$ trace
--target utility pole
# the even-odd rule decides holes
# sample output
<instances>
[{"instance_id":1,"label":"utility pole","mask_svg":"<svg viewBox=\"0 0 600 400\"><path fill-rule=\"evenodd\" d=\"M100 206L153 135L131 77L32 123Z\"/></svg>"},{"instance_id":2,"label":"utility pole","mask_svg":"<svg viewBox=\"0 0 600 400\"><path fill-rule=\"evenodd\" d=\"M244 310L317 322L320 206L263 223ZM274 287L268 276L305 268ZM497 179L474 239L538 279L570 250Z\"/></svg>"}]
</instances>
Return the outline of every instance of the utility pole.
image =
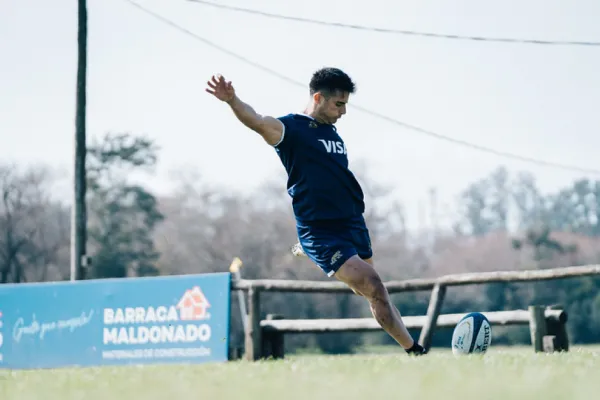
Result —
<instances>
[{"instance_id":1,"label":"utility pole","mask_svg":"<svg viewBox=\"0 0 600 400\"><path fill-rule=\"evenodd\" d=\"M434 186L429 189L430 203L430 216L431 224L432 238L434 242L437 238L438 230L438 213L437 194L437 190Z\"/></svg>"},{"instance_id":2,"label":"utility pole","mask_svg":"<svg viewBox=\"0 0 600 400\"><path fill-rule=\"evenodd\" d=\"M87 0L78 0L78 44L76 96L76 105L74 170L73 203L71 221L71 281L85 279L86 255L87 226L86 205L86 170L85 166L86 158L86 105L87 51Z\"/></svg>"}]
</instances>

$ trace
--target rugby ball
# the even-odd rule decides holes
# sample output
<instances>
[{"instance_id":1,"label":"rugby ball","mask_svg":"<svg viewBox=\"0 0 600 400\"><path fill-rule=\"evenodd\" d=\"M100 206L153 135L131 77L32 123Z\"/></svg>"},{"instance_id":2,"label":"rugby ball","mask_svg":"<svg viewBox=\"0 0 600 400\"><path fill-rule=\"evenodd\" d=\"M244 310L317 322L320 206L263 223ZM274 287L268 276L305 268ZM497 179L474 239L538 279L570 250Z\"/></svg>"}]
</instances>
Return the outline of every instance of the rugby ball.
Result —
<instances>
[{"instance_id":1,"label":"rugby ball","mask_svg":"<svg viewBox=\"0 0 600 400\"><path fill-rule=\"evenodd\" d=\"M472 312L464 316L458 323L454 329L452 339L452 351L454 355L475 354L485 354L491 344L492 334L491 326L488 320L483 314L476 312Z\"/></svg>"}]
</instances>

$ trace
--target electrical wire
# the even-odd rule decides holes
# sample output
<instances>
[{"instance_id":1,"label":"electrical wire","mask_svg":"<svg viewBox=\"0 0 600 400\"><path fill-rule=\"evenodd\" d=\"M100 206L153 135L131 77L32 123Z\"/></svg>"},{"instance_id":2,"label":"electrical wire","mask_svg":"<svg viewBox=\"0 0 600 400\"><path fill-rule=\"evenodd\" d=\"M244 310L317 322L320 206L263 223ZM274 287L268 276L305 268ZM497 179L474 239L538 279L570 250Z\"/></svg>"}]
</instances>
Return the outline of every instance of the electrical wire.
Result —
<instances>
[{"instance_id":1,"label":"electrical wire","mask_svg":"<svg viewBox=\"0 0 600 400\"><path fill-rule=\"evenodd\" d=\"M589 174L600 175L600 170L586 168L565 164L558 163L515 154L486 147L458 139L452 138L393 118L366 108L353 104L349 106L363 112L368 115L376 117L391 123L423 134L433 138L501 157L507 158L543 166ZM275 70L251 60L239 54L225 48L187 29L167 18L159 14L144 7L132 0L123 0L158 20L203 43L236 59L252 66L267 73L275 76L287 82L305 88L305 84L280 73Z\"/></svg>"},{"instance_id":2,"label":"electrical wire","mask_svg":"<svg viewBox=\"0 0 600 400\"><path fill-rule=\"evenodd\" d=\"M600 41L569 41L547 40L528 39L493 37L455 35L407 30L391 29L353 24L347 24L292 16L272 13L264 11L216 3L204 0L187 0L187 1L199 4L221 9L257 15L270 18L300 22L334 27L393 34L424 37L442 39L475 41L496 42L518 44L549 45L568 46L600 46Z\"/></svg>"}]
</instances>

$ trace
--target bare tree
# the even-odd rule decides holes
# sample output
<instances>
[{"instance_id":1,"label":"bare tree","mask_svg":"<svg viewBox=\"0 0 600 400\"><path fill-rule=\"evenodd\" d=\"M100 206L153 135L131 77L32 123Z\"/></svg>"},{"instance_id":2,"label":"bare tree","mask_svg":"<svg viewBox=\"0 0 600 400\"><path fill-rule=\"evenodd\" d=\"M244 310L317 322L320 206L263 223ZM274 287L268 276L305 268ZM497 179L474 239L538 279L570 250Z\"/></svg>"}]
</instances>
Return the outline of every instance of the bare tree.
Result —
<instances>
[{"instance_id":1,"label":"bare tree","mask_svg":"<svg viewBox=\"0 0 600 400\"><path fill-rule=\"evenodd\" d=\"M69 220L67 207L50 197L51 187L55 180L48 168L42 166L32 167L22 170L13 165L0 165L0 283L36 281L51 279L62 279L65 268L60 267L64 259L60 256L64 255L69 243Z\"/></svg>"}]
</instances>

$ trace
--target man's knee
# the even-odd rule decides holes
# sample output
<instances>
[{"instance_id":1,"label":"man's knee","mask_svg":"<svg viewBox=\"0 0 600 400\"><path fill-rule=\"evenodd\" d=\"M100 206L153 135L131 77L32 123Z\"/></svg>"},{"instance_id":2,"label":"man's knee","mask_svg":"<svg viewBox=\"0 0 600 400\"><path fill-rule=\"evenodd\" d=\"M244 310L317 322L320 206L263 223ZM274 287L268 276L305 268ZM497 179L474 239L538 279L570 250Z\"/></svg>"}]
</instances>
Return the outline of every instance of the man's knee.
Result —
<instances>
[{"instance_id":1,"label":"man's knee","mask_svg":"<svg viewBox=\"0 0 600 400\"><path fill-rule=\"evenodd\" d=\"M355 293L369 299L379 299L383 300L387 298L385 287L380 277L374 269L372 265L357 257L354 257L349 260L340 268L336 274L337 278L343 281L350 286Z\"/></svg>"},{"instance_id":2,"label":"man's knee","mask_svg":"<svg viewBox=\"0 0 600 400\"><path fill-rule=\"evenodd\" d=\"M386 298L385 293L386 291L385 286L382 281L378 274L374 272L365 276L362 286L363 287L362 292L365 297L371 299L376 299L383 300Z\"/></svg>"}]
</instances>

